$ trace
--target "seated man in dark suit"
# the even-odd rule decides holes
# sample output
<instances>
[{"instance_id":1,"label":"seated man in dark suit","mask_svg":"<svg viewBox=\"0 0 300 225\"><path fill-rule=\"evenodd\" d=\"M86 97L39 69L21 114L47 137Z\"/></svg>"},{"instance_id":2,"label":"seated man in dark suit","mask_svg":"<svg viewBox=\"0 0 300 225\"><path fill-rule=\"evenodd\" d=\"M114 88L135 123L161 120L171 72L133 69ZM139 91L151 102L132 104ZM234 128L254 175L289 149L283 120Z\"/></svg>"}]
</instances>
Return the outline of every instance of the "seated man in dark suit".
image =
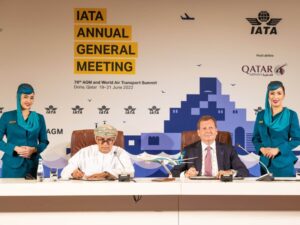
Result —
<instances>
[{"instance_id":1,"label":"seated man in dark suit","mask_svg":"<svg viewBox=\"0 0 300 225\"><path fill-rule=\"evenodd\" d=\"M174 166L171 172L174 177L183 176L183 171L185 177L198 176L215 176L219 178L223 175L230 175L242 177L245 177L249 175L249 173L247 169L232 146L223 144L216 141L217 132L217 127L215 118L211 116L202 116L198 122L198 128L197 132L201 140L190 145L186 147L183 151L183 158L189 163L183 163L179 165Z\"/></svg>"}]
</instances>

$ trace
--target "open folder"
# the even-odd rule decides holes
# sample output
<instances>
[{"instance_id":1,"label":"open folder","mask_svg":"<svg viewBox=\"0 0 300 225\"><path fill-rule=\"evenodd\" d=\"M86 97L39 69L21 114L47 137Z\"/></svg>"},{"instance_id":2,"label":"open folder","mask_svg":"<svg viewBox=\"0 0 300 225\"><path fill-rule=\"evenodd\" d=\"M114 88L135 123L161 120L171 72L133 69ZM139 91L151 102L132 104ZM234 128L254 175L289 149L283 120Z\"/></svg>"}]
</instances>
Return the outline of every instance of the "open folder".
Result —
<instances>
[{"instance_id":1,"label":"open folder","mask_svg":"<svg viewBox=\"0 0 300 225\"><path fill-rule=\"evenodd\" d=\"M116 180L118 179L113 175L111 173L104 171L106 172L103 172L95 174L88 176L83 176L81 180L80 178L79 180L94 181L103 181L107 180L111 181Z\"/></svg>"},{"instance_id":2,"label":"open folder","mask_svg":"<svg viewBox=\"0 0 300 225\"><path fill-rule=\"evenodd\" d=\"M189 179L194 180L219 180L215 177L211 176L192 176L190 177L189 178Z\"/></svg>"},{"instance_id":3,"label":"open folder","mask_svg":"<svg viewBox=\"0 0 300 225\"><path fill-rule=\"evenodd\" d=\"M191 176L193 177L189 177L189 179L194 180L220 180L216 177L210 176ZM233 177L233 180L241 180L245 178L242 177Z\"/></svg>"}]
</instances>

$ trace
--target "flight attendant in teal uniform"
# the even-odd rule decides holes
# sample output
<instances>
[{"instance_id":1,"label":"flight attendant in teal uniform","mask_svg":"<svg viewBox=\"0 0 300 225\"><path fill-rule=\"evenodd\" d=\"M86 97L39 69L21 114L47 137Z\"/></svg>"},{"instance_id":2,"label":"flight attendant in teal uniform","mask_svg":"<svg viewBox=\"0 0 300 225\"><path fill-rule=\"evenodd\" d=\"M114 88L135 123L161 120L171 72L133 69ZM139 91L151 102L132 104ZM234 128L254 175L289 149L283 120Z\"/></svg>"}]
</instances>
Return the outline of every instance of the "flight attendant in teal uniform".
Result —
<instances>
[{"instance_id":1,"label":"flight attendant in teal uniform","mask_svg":"<svg viewBox=\"0 0 300 225\"><path fill-rule=\"evenodd\" d=\"M0 120L0 150L4 152L3 158L2 173L2 178L23 178L29 176L36 177L39 156L45 149L49 143L48 141L45 121L43 116L31 110L34 100L35 95L33 87L29 84L23 84L19 85L17 92L17 110L10 111L3 114ZM6 135L6 141L2 140Z\"/></svg>"},{"instance_id":2,"label":"flight attendant in teal uniform","mask_svg":"<svg viewBox=\"0 0 300 225\"><path fill-rule=\"evenodd\" d=\"M291 177L295 176L295 172L294 165L297 160L297 158L292 150L300 144L300 131L298 117L296 112L286 107L283 107L283 102L285 95L285 89L281 81L273 81L269 83L266 95L265 104L265 109L257 114L252 141L258 154L260 155L260 159L267 167L274 177ZM266 173L263 168L261 168L262 174Z\"/></svg>"}]
</instances>

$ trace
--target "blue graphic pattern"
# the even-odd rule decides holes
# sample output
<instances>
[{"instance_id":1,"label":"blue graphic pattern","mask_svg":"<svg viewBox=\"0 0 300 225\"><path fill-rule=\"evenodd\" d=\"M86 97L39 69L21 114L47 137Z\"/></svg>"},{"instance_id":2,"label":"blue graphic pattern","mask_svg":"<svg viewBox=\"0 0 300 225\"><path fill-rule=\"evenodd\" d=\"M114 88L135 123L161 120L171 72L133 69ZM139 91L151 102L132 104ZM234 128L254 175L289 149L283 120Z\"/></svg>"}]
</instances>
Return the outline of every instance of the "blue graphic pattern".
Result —
<instances>
[{"instance_id":1,"label":"blue graphic pattern","mask_svg":"<svg viewBox=\"0 0 300 225\"><path fill-rule=\"evenodd\" d=\"M249 151L255 151L254 147L251 140L254 125L254 121L247 121L246 116L246 109L240 109L235 107L235 103L230 100L229 95L222 95L221 90L221 82L216 78L200 78L200 92L198 95L194 94L188 94L186 100L181 102L181 108L170 108L170 119L164 121L164 133L142 133L140 141L133 146L125 145L126 149L129 153L134 155L139 154L145 151L150 154L156 154L165 153L171 156L180 152L181 134L182 131L193 130L197 129L196 124L200 117L204 115L211 115L215 117L218 123L218 129L231 132L233 145L239 144L244 147ZM257 165L247 169L249 169L252 176L260 176L259 166ZM137 176L149 176L149 171L142 173L142 167L137 167L138 171L136 173ZM137 138L137 136L131 136L129 135L125 137L126 142ZM241 155L245 155L247 153L236 147L237 152ZM158 175L154 172L159 169L153 169L153 174Z\"/></svg>"}]
</instances>

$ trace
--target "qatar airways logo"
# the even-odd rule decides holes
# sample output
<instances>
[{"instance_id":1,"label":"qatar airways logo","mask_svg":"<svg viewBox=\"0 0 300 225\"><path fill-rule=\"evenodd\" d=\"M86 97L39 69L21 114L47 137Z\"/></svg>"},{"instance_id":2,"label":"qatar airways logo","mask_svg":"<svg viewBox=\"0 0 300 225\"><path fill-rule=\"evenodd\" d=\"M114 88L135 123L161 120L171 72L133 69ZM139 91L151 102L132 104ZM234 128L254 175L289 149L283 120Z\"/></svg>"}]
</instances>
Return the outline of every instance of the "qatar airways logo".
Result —
<instances>
[{"instance_id":1,"label":"qatar airways logo","mask_svg":"<svg viewBox=\"0 0 300 225\"><path fill-rule=\"evenodd\" d=\"M285 74L287 64L283 64L281 65L275 65L277 66L269 65L244 65L241 67L241 71L250 76L275 76L273 75L281 76Z\"/></svg>"}]
</instances>

